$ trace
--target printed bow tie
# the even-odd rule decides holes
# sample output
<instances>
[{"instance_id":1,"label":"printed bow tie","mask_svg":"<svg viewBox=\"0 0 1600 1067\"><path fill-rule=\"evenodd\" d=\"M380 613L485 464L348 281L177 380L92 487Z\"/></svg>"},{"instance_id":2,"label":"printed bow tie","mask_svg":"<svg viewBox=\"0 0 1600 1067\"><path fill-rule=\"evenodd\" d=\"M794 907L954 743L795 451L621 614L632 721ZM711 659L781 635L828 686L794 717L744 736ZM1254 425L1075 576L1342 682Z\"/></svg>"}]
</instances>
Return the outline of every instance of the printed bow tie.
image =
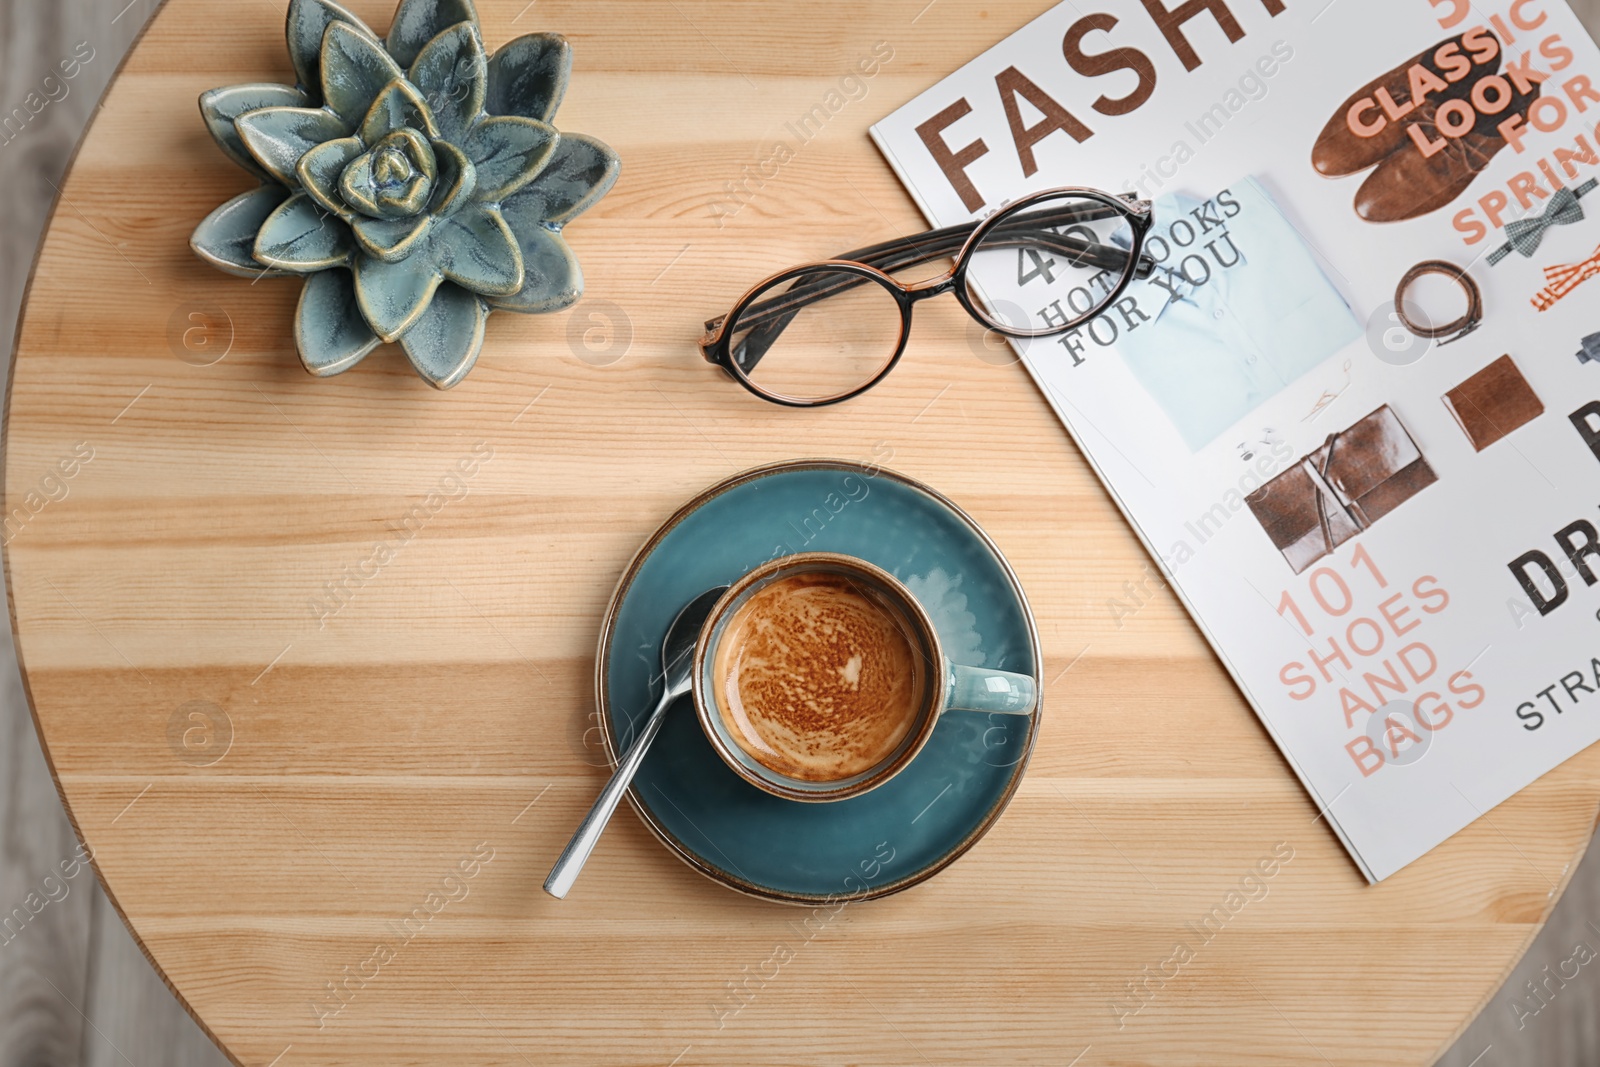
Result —
<instances>
[{"instance_id":1,"label":"printed bow tie","mask_svg":"<svg viewBox=\"0 0 1600 1067\"><path fill-rule=\"evenodd\" d=\"M1547 286L1532 298L1532 304L1540 312L1546 311L1588 279L1600 275L1600 247L1589 259L1577 264L1544 268Z\"/></svg>"},{"instance_id":2,"label":"printed bow tie","mask_svg":"<svg viewBox=\"0 0 1600 1067\"><path fill-rule=\"evenodd\" d=\"M1489 254L1488 260L1492 267L1515 252L1530 258L1538 249L1547 230L1554 226L1571 224L1584 221L1585 215L1579 200L1600 186L1600 179L1591 178L1575 190L1568 187L1560 188L1552 197L1539 217L1511 221L1504 226L1507 242Z\"/></svg>"}]
</instances>

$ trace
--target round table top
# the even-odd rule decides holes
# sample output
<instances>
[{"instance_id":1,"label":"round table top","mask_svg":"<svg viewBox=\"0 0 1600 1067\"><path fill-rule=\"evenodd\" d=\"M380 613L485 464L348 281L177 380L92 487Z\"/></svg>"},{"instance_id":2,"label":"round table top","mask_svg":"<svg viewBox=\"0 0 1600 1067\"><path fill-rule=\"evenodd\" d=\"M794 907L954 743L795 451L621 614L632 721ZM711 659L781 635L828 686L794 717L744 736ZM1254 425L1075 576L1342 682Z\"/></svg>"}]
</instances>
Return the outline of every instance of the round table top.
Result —
<instances>
[{"instance_id":1,"label":"round table top","mask_svg":"<svg viewBox=\"0 0 1600 1067\"><path fill-rule=\"evenodd\" d=\"M185 243L198 219L251 181L212 145L194 108L201 90L247 80L290 81L281 3L168 2L126 62L79 152L41 250L14 361L5 455L8 587L28 692L61 791L113 899L154 961L202 1023L241 1064L748 1064L752 1063L1415 1064L1429 1063L1494 991L1543 921L1589 840L1600 792L1600 750L1575 758L1388 881L1368 887L1212 654L1021 367L989 349L951 300L923 306L908 356L880 388L839 408L795 412L760 403L698 358L699 326L770 270L923 227L915 208L865 134L870 124L1048 6L917 0L791 4L478 0L489 47L536 29L564 32L575 47L574 78L557 124L607 140L625 161L614 192L566 231L589 280L584 303L556 316L494 316L477 369L454 391L436 394L388 347L341 377L316 381L299 368L290 334L298 284L230 278L197 261ZM1036 611L1048 678L1040 740L1018 795L986 839L928 883L806 925L806 913L713 885L670 855L629 810L619 813L569 900L545 897L539 883L608 772L594 725L594 648L607 599L634 550L683 500L740 469L804 455L879 460L944 492L983 524L1014 565ZM381 568L370 552L481 441L494 457ZM1261 862L1278 857L1268 891L1178 965L1173 946ZM890 54L860 92L828 97L875 47ZM821 132L802 142L785 127L820 100L833 111ZM382 29L390 0L356 0L354 11ZM443 899L424 930L407 938L400 921ZM1127 618L1107 606L1133 588L1144 606ZM319 613L326 585L352 591Z\"/></svg>"}]
</instances>

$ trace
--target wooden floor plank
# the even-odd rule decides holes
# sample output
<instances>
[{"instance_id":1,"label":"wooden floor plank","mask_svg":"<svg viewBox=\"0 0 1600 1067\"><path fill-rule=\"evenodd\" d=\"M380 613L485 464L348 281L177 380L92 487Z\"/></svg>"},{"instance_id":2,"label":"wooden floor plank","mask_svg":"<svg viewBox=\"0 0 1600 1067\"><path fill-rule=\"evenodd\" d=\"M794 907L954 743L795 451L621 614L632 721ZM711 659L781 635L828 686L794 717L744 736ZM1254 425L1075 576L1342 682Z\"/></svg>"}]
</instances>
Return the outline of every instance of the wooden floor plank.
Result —
<instances>
[{"instance_id":1,"label":"wooden floor plank","mask_svg":"<svg viewBox=\"0 0 1600 1067\"><path fill-rule=\"evenodd\" d=\"M77 842L58 800L28 712L9 639L0 655L0 870L0 922L9 917L13 923L0 929L0 1067L77 1064L81 1059L86 1022L84 1009L94 885L91 876L65 880L57 865L73 861ZM0 156L0 249L0 337L12 338L29 262L76 140L122 49L99 49L99 69L84 68L77 79L41 84L44 75L86 19L101 20L85 1L46 5L7 0L0 7L0 112L22 107L30 121L3 128ZM30 108L46 101L36 116Z\"/></svg>"},{"instance_id":2,"label":"wooden floor plank","mask_svg":"<svg viewBox=\"0 0 1600 1067\"><path fill-rule=\"evenodd\" d=\"M0 655L0 708L4 708L1 748L5 758L0 796L0 1067L62 1067L79 1063L87 1019L84 1012L89 943L89 924L95 888L92 875L82 870L69 880L58 865L75 861L77 842L59 802L26 708L10 641Z\"/></svg>"},{"instance_id":3,"label":"wooden floor plank","mask_svg":"<svg viewBox=\"0 0 1600 1067\"><path fill-rule=\"evenodd\" d=\"M220 1067L228 1062L167 990L78 856L78 843L64 812L39 745L18 674L12 642L8 632L0 641L0 1067L162 1067ZM29 120L0 130L0 333L8 354L33 253L74 146L121 58L156 5L154 0L0 0L0 116L22 107ZM61 61L76 62L76 77L62 78Z\"/></svg>"},{"instance_id":4,"label":"wooden floor plank","mask_svg":"<svg viewBox=\"0 0 1600 1067\"><path fill-rule=\"evenodd\" d=\"M106 896L96 891L92 918L93 934L88 993L88 1013L95 1026L85 1035L82 1067L126 1067L129 1063L144 1067L225 1067L228 1060L179 1005L140 949Z\"/></svg>"}]
</instances>

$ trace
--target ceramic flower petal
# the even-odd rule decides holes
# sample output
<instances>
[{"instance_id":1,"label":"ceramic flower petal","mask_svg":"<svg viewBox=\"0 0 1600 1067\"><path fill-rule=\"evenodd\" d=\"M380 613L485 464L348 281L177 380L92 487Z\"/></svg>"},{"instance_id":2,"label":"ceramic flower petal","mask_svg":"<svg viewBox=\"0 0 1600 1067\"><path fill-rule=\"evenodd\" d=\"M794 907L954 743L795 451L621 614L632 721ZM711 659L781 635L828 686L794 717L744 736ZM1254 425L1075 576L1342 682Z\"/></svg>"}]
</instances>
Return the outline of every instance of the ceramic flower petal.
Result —
<instances>
[{"instance_id":1,"label":"ceramic flower petal","mask_svg":"<svg viewBox=\"0 0 1600 1067\"><path fill-rule=\"evenodd\" d=\"M349 228L337 217L323 210L304 192L293 195L281 205L262 223L253 252L254 257L262 264L298 273L312 273L347 264L354 248Z\"/></svg>"},{"instance_id":2,"label":"ceramic flower petal","mask_svg":"<svg viewBox=\"0 0 1600 1067\"><path fill-rule=\"evenodd\" d=\"M254 259L252 254L261 225L290 195L282 186L262 185L230 200L213 211L200 224L191 236L190 246L197 255L219 269L242 277L281 276L287 272L265 268Z\"/></svg>"},{"instance_id":3,"label":"ceramic flower petal","mask_svg":"<svg viewBox=\"0 0 1600 1067\"><path fill-rule=\"evenodd\" d=\"M235 125L248 151L275 179L291 187L297 187L296 167L301 157L319 144L343 137L347 131L335 115L320 109L285 107L270 107L241 114Z\"/></svg>"},{"instance_id":4,"label":"ceramic flower petal","mask_svg":"<svg viewBox=\"0 0 1600 1067\"><path fill-rule=\"evenodd\" d=\"M354 214L341 198L338 191L338 181L346 166L365 152L365 146L358 137L349 137L326 142L308 151L301 159L296 169L296 175L300 183L322 208L349 220Z\"/></svg>"},{"instance_id":5,"label":"ceramic flower petal","mask_svg":"<svg viewBox=\"0 0 1600 1067\"><path fill-rule=\"evenodd\" d=\"M415 256L393 264L362 254L356 258L355 277L356 297L362 316L377 335L386 342L394 341L420 318L443 279L443 274L431 266L415 261Z\"/></svg>"},{"instance_id":6,"label":"ceramic flower petal","mask_svg":"<svg viewBox=\"0 0 1600 1067\"><path fill-rule=\"evenodd\" d=\"M349 369L382 343L367 326L358 308L353 275L347 269L333 269L308 276L304 284L295 316L295 337L302 362L307 371L316 376L330 376Z\"/></svg>"},{"instance_id":7,"label":"ceramic flower petal","mask_svg":"<svg viewBox=\"0 0 1600 1067\"><path fill-rule=\"evenodd\" d=\"M409 128L418 130L435 139L440 135L431 110L412 84L402 78L392 82L381 91L361 123L359 135L367 145L375 144L385 136L398 129Z\"/></svg>"},{"instance_id":8,"label":"ceramic flower petal","mask_svg":"<svg viewBox=\"0 0 1600 1067\"><path fill-rule=\"evenodd\" d=\"M268 107L306 107L311 101L300 89L270 83L252 83L219 88L204 92L199 99L199 106L209 131L218 144L235 162L264 180L271 180L271 176L249 152L235 127L235 119L246 112Z\"/></svg>"},{"instance_id":9,"label":"ceramic flower petal","mask_svg":"<svg viewBox=\"0 0 1600 1067\"><path fill-rule=\"evenodd\" d=\"M394 17L386 42L389 53L404 67L410 67L426 44L449 27L462 22L477 23L477 16L471 0L403 0Z\"/></svg>"},{"instance_id":10,"label":"ceramic flower petal","mask_svg":"<svg viewBox=\"0 0 1600 1067\"><path fill-rule=\"evenodd\" d=\"M336 22L329 26L323 43L321 75L324 103L345 122L346 131L353 130L363 119L380 93L391 83L404 77L404 72L377 41L344 23Z\"/></svg>"},{"instance_id":11,"label":"ceramic flower petal","mask_svg":"<svg viewBox=\"0 0 1600 1067\"><path fill-rule=\"evenodd\" d=\"M408 358L421 377L438 389L447 389L459 383L472 368L482 347L488 310L479 298L461 287L445 282L439 289L424 315L400 339Z\"/></svg>"},{"instance_id":12,"label":"ceramic flower petal","mask_svg":"<svg viewBox=\"0 0 1600 1067\"><path fill-rule=\"evenodd\" d=\"M477 200L495 202L501 200L525 186L537 176L556 147L560 137L555 128L540 120L509 116L486 119L471 131L462 147L477 169Z\"/></svg>"},{"instance_id":13,"label":"ceramic flower petal","mask_svg":"<svg viewBox=\"0 0 1600 1067\"><path fill-rule=\"evenodd\" d=\"M433 110L442 135L446 140L459 143L483 109L487 87L487 61L480 36L474 23L461 23L441 32L424 47L411 67L409 77Z\"/></svg>"},{"instance_id":14,"label":"ceramic flower petal","mask_svg":"<svg viewBox=\"0 0 1600 1067\"><path fill-rule=\"evenodd\" d=\"M434 142L438 171L431 211L441 217L448 217L467 205L476 192L477 176L476 170L463 152L447 142Z\"/></svg>"},{"instance_id":15,"label":"ceramic flower petal","mask_svg":"<svg viewBox=\"0 0 1600 1067\"><path fill-rule=\"evenodd\" d=\"M541 226L529 232L518 232L519 248L524 266L524 285L516 294L487 298L494 309L532 314L558 311L575 303L581 297L583 286L582 271L574 254L560 234Z\"/></svg>"},{"instance_id":16,"label":"ceramic flower petal","mask_svg":"<svg viewBox=\"0 0 1600 1067\"><path fill-rule=\"evenodd\" d=\"M552 119L563 98L571 68L571 50L565 39L557 33L537 33L515 39L499 49L489 61L487 108L490 115L514 115L548 122Z\"/></svg>"},{"instance_id":17,"label":"ceramic flower petal","mask_svg":"<svg viewBox=\"0 0 1600 1067\"><path fill-rule=\"evenodd\" d=\"M431 239L433 262L446 278L477 293L495 296L505 296L515 293L524 286L524 266L516 238L496 209L478 207L441 221L434 229Z\"/></svg>"},{"instance_id":18,"label":"ceramic flower petal","mask_svg":"<svg viewBox=\"0 0 1600 1067\"><path fill-rule=\"evenodd\" d=\"M331 0L290 0L287 18L287 39L290 56L300 87L310 92L320 92L322 83L320 74L322 45L328 26L335 22L344 22L376 40L376 36L360 18Z\"/></svg>"},{"instance_id":19,"label":"ceramic flower petal","mask_svg":"<svg viewBox=\"0 0 1600 1067\"><path fill-rule=\"evenodd\" d=\"M367 254L388 262L399 262L417 250L432 228L434 217L425 214L406 219L380 219L357 216L351 224L356 241Z\"/></svg>"},{"instance_id":20,"label":"ceramic flower petal","mask_svg":"<svg viewBox=\"0 0 1600 1067\"><path fill-rule=\"evenodd\" d=\"M561 225L576 217L606 194L615 182L620 168L620 162L615 152L598 140L579 134L563 134L556 148L534 181L501 203L502 213L514 230L520 233L546 223Z\"/></svg>"}]
</instances>

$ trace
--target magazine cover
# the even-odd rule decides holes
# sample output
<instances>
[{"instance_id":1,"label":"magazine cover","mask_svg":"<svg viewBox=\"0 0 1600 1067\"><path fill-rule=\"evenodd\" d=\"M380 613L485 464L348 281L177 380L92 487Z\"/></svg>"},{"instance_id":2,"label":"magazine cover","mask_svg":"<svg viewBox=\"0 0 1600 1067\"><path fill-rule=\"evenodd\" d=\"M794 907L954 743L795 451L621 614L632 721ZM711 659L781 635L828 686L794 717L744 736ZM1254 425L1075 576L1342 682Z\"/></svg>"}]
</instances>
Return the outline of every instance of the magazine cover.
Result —
<instances>
[{"instance_id":1,"label":"magazine cover","mask_svg":"<svg viewBox=\"0 0 1600 1067\"><path fill-rule=\"evenodd\" d=\"M1147 263L1127 269L1033 245L985 255L974 269L973 294L998 319L1040 331L1115 293L1108 310L1064 333L1015 341L1022 359L1367 877L1384 879L1600 736L1600 280L1600 52L1561 0L1218 0L1191 4L1098 0L1057 6L875 125L872 135L934 227L971 222L1039 189L1088 186L1150 204L1150 214L1058 226L1063 238L1137 250Z\"/></svg>"}]
</instances>

